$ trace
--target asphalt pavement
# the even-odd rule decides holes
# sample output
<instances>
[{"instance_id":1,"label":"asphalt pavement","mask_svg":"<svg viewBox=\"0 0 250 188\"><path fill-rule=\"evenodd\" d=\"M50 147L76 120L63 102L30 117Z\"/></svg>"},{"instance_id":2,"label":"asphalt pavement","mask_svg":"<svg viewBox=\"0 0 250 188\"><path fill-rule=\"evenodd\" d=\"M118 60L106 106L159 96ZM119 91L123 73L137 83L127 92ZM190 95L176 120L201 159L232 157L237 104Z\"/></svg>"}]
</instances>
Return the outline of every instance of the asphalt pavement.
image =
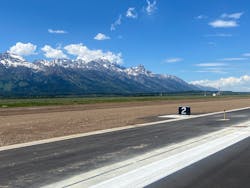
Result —
<instances>
[{"instance_id":1,"label":"asphalt pavement","mask_svg":"<svg viewBox=\"0 0 250 188\"><path fill-rule=\"evenodd\" d=\"M128 159L171 144L180 142L191 138L221 130L226 127L232 126L250 120L250 109L246 109L226 114L230 121L221 121L223 114L213 115L191 119L186 119L178 121L158 124L154 125L129 129L106 133L61 141L2 151L0 151L0 187L38 187L59 181L75 175Z\"/></svg>"},{"instance_id":2,"label":"asphalt pavement","mask_svg":"<svg viewBox=\"0 0 250 188\"><path fill-rule=\"evenodd\" d=\"M230 188L243 188L250 187L250 139L249 137L244 140L225 149L215 154L181 170L162 179L146 187L148 188L164 188L168 187L175 188Z\"/></svg>"}]
</instances>

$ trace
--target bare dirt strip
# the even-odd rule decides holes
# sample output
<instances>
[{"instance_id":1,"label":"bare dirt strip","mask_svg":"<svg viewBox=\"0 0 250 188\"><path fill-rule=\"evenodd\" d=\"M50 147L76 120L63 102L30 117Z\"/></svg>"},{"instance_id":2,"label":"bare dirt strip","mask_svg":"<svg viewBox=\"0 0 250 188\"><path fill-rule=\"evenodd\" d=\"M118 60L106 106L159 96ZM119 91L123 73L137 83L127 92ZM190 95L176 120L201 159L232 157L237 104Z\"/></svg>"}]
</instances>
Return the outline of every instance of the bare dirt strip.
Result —
<instances>
[{"instance_id":1,"label":"bare dirt strip","mask_svg":"<svg viewBox=\"0 0 250 188\"><path fill-rule=\"evenodd\" d=\"M0 146L8 145L56 137L99 130L149 122L159 120L156 116L170 114L176 114L178 106L186 105L191 106L193 114L199 114L239 108L250 106L250 98L219 98L217 99L202 99L186 100L164 101L140 102L113 103L84 105L66 106L35 107L29 108L18 108L0 109Z\"/></svg>"}]
</instances>

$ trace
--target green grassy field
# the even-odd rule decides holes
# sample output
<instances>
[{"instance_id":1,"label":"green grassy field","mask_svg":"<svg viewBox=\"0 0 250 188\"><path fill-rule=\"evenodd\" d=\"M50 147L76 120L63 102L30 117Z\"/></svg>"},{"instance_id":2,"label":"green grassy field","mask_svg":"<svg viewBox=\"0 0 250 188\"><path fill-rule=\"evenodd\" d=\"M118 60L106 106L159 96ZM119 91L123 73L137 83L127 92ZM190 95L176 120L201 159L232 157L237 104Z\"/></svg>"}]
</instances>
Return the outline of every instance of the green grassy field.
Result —
<instances>
[{"instance_id":1,"label":"green grassy field","mask_svg":"<svg viewBox=\"0 0 250 188\"><path fill-rule=\"evenodd\" d=\"M196 95L179 95L157 96L145 96L131 97L133 96L127 97L79 97L49 98L40 98L18 99L0 99L0 108L21 107L43 106L62 105L69 105L86 104L107 103L111 103L132 102L155 101L177 100L188 99L194 99L192 100L199 99L203 99L216 100L219 98L241 98L250 97L249 93L245 95L240 95L236 94L238 95L226 95L214 97L210 96Z\"/></svg>"}]
</instances>

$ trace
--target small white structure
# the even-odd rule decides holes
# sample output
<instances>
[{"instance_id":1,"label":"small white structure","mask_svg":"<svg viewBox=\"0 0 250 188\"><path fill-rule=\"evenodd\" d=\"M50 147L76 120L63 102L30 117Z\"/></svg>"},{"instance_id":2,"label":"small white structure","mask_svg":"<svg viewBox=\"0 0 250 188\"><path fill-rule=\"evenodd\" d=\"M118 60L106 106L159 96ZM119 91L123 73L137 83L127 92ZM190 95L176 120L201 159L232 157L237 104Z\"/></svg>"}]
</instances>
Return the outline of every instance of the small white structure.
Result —
<instances>
[{"instance_id":1,"label":"small white structure","mask_svg":"<svg viewBox=\"0 0 250 188\"><path fill-rule=\"evenodd\" d=\"M213 98L214 97L218 95L215 93L212 94Z\"/></svg>"}]
</instances>

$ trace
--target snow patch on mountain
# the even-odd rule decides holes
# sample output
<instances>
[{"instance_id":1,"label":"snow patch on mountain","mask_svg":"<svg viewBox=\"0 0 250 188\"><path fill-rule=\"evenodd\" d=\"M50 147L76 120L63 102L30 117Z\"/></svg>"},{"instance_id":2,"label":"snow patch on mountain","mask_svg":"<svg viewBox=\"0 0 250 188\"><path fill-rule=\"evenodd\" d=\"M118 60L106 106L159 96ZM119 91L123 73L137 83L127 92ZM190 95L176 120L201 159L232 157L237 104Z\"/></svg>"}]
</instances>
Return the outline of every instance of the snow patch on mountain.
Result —
<instances>
[{"instance_id":1,"label":"snow patch on mountain","mask_svg":"<svg viewBox=\"0 0 250 188\"><path fill-rule=\"evenodd\" d=\"M129 75L133 76L144 75L151 77L152 77L155 75L149 71L147 71L143 65L138 65L140 66L128 68L123 71L125 72Z\"/></svg>"},{"instance_id":2,"label":"snow patch on mountain","mask_svg":"<svg viewBox=\"0 0 250 188\"><path fill-rule=\"evenodd\" d=\"M8 53L2 53L4 54L0 54L0 63L6 67L16 67L20 66L29 68L38 71L46 71L47 68L54 67L59 67L75 69L97 70L106 70L113 71L119 73L124 73L128 75L129 76L136 76L143 75L151 77L155 76L156 75L151 72L146 70L144 66L140 65L136 67L125 68L116 63L108 61L109 60L98 59L90 61L86 61L81 59L72 60L68 59L55 59L50 61L46 60L37 60L33 62L29 62L27 61L22 57L14 54ZM165 76L168 77L169 75Z\"/></svg>"},{"instance_id":3,"label":"snow patch on mountain","mask_svg":"<svg viewBox=\"0 0 250 188\"><path fill-rule=\"evenodd\" d=\"M36 70L40 70L40 67L39 66L34 64L35 63L31 63L27 61L22 57L14 54L6 53L2 53L4 54L0 54L0 63L6 67L6 68L11 67L18 67L20 66L25 67Z\"/></svg>"}]
</instances>

